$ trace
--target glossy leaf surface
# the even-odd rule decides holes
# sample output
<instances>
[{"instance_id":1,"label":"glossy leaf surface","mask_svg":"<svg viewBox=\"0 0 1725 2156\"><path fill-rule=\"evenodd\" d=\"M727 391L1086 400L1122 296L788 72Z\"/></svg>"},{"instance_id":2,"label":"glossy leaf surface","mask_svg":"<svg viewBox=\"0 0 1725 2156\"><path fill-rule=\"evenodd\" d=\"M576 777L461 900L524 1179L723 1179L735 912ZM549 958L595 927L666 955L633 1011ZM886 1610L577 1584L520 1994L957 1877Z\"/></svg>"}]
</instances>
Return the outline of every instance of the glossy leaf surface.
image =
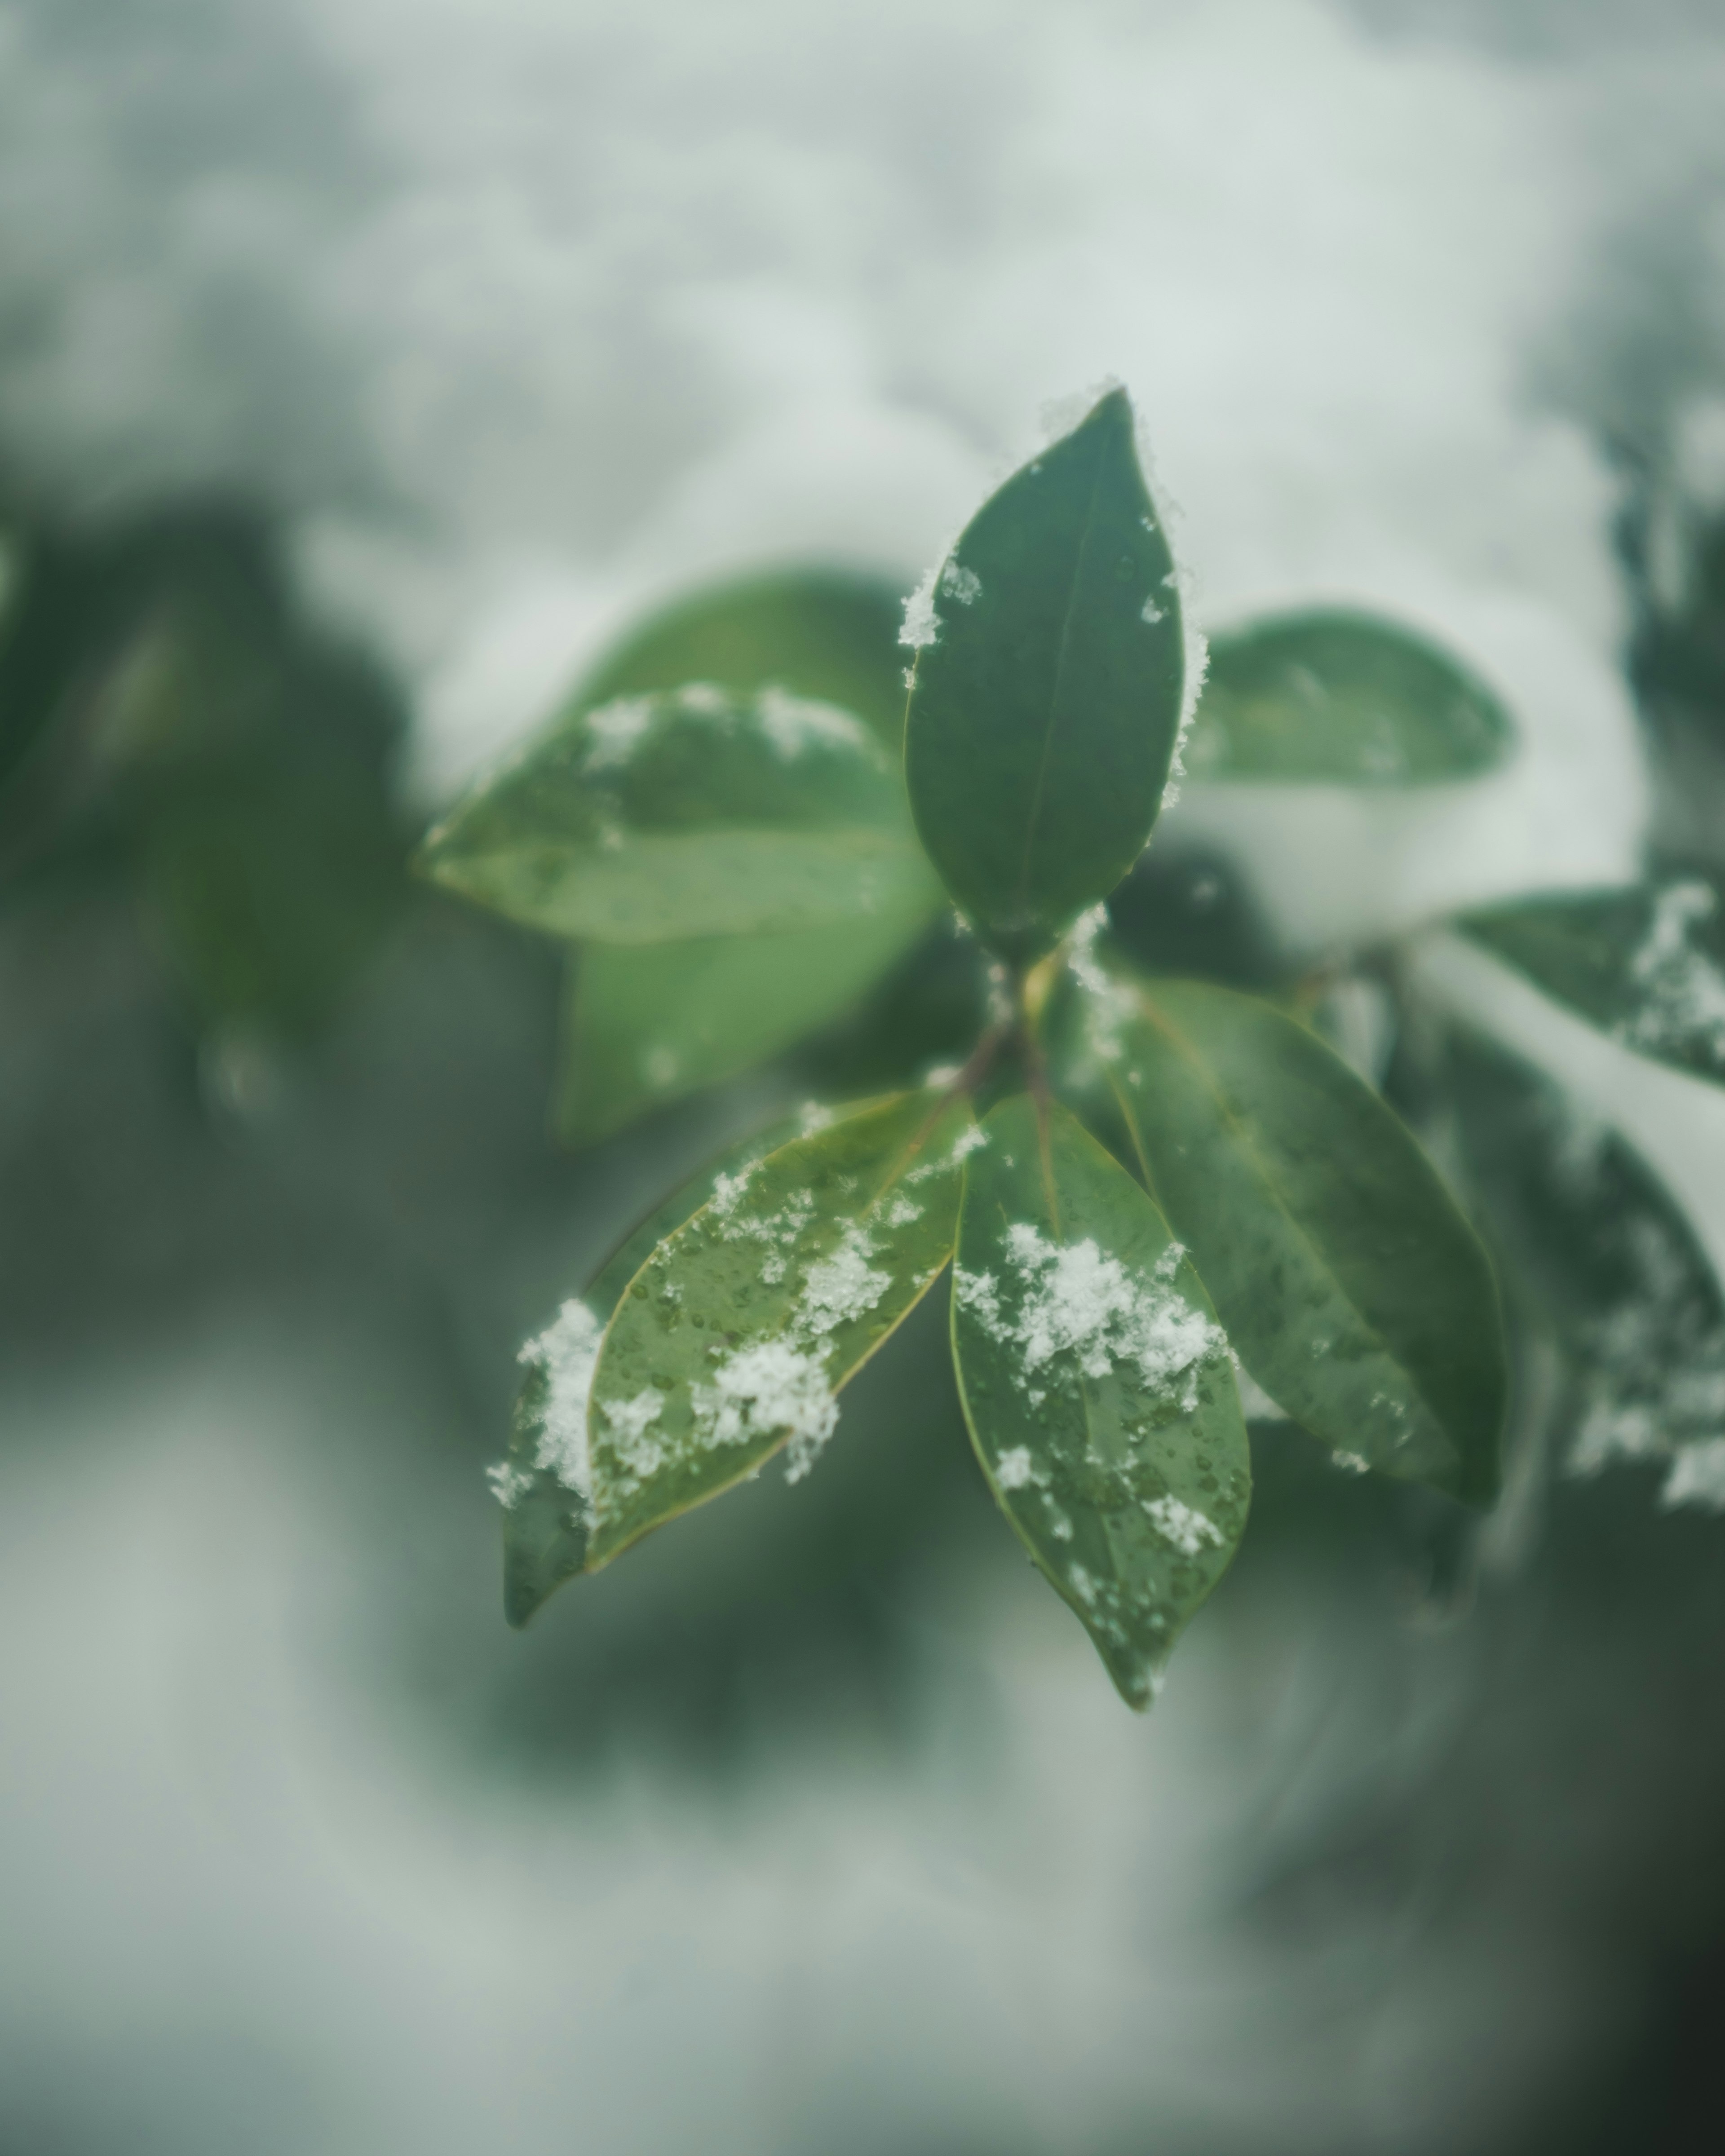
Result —
<instances>
[{"instance_id":1,"label":"glossy leaf surface","mask_svg":"<svg viewBox=\"0 0 1725 2156\"><path fill-rule=\"evenodd\" d=\"M1453 657L1422 636L1389 621L1349 610L1313 610L1267 619L1211 638L1209 667L1183 760L1194 779L1327 783L1390 788L1475 776L1499 764L1513 747L1514 727L1497 697Z\"/></svg>"},{"instance_id":2,"label":"glossy leaf surface","mask_svg":"<svg viewBox=\"0 0 1725 2156\"><path fill-rule=\"evenodd\" d=\"M952 1329L962 1398L976 1449L995 1496L1035 1561L1086 1627L1121 1694L1134 1707L1147 1706L1175 1638L1224 1571L1244 1529L1250 1489L1248 1445L1226 1342L1201 1282L1153 1201L1063 1107L1052 1107L1044 1148L1033 1104L1021 1095L999 1104L983 1124L983 1143L967 1162L954 1277Z\"/></svg>"},{"instance_id":3,"label":"glossy leaf surface","mask_svg":"<svg viewBox=\"0 0 1725 2156\"><path fill-rule=\"evenodd\" d=\"M701 680L745 693L773 686L839 706L863 719L896 761L901 750L905 711L904 654L898 644L903 591L886 580L844 571L816 568L788 571L725 584L696 593L651 617L604 656L572 699L571 709L586 709L621 696Z\"/></svg>"},{"instance_id":4,"label":"glossy leaf surface","mask_svg":"<svg viewBox=\"0 0 1725 2156\"><path fill-rule=\"evenodd\" d=\"M588 945L571 962L568 1012L560 1080L559 1132L569 1144L590 1143L645 1111L749 1070L846 1011L916 941L926 926L919 913L880 917L776 935L701 939L649 946Z\"/></svg>"},{"instance_id":5,"label":"glossy leaf surface","mask_svg":"<svg viewBox=\"0 0 1725 2156\"><path fill-rule=\"evenodd\" d=\"M1172 560L1138 466L1129 400L1121 390L1105 397L1077 428L1015 474L977 513L933 582L927 619L906 633L932 636L916 652L906 738L906 772L918 831L951 893L984 937L1014 959L1048 949L1073 917L1107 895L1144 847L1159 808L1178 737L1183 678L1183 634Z\"/></svg>"},{"instance_id":6,"label":"glossy leaf surface","mask_svg":"<svg viewBox=\"0 0 1725 2156\"><path fill-rule=\"evenodd\" d=\"M875 916L919 916L933 904L935 887L908 824L897 775L876 737L852 714L774 689L748 697L701 684L617 700L559 722L478 786L425 840L421 865L449 886L523 923L567 937L633 943L799 928Z\"/></svg>"},{"instance_id":7,"label":"glossy leaf surface","mask_svg":"<svg viewBox=\"0 0 1725 2156\"><path fill-rule=\"evenodd\" d=\"M809 1466L836 1423L836 1392L917 1302L952 1255L963 1148L975 1129L967 1104L920 1091L855 1111L769 1155L752 1169L721 1183L709 1203L655 1250L629 1288L606 1334L593 1385L588 1429L593 1515L587 1564L594 1568L653 1527L747 1476L787 1445L793 1480Z\"/></svg>"},{"instance_id":8,"label":"glossy leaf surface","mask_svg":"<svg viewBox=\"0 0 1725 2156\"><path fill-rule=\"evenodd\" d=\"M526 1345L521 1358L527 1371L514 1409L506 1460L491 1472L494 1486L505 1507L505 1606L509 1623L523 1626L557 1587L583 1569L591 1517L584 1472L587 1395L603 1331L625 1289L655 1246L709 1200L721 1175L736 1175L797 1134L796 1122L780 1122L727 1149L660 1207L623 1242L582 1295L566 1302L551 1326Z\"/></svg>"},{"instance_id":9,"label":"glossy leaf surface","mask_svg":"<svg viewBox=\"0 0 1725 2156\"><path fill-rule=\"evenodd\" d=\"M1725 916L1715 883L1693 875L1658 886L1534 899L1474 913L1460 924L1469 936L1529 978L1538 987L1641 1055L1716 1082L1725 1082Z\"/></svg>"},{"instance_id":10,"label":"glossy leaf surface","mask_svg":"<svg viewBox=\"0 0 1725 2156\"><path fill-rule=\"evenodd\" d=\"M1148 1185L1194 1256L1240 1360L1270 1396L1316 1437L1360 1462L1482 1504L1496 1496L1507 1392L1506 1353L1496 1286L1486 1252L1420 1146L1380 1099L1317 1036L1268 1004L1226 989L1185 982L1120 980L1097 1002L1096 1042Z\"/></svg>"}]
</instances>

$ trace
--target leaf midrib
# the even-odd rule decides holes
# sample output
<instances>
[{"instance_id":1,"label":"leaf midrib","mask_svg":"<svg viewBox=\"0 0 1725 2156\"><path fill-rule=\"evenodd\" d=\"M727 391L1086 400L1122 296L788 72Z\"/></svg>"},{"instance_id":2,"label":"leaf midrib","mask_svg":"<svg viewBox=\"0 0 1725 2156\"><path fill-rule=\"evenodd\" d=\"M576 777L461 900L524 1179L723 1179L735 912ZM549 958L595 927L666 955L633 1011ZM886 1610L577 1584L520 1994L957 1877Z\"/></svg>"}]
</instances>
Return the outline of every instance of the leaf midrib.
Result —
<instances>
[{"instance_id":1,"label":"leaf midrib","mask_svg":"<svg viewBox=\"0 0 1725 2156\"><path fill-rule=\"evenodd\" d=\"M1079 596L1096 522L1096 509L1107 458L1098 446L1082 530L1075 560L1063 616L1048 716L1030 807L1014 902L1021 910L1028 901L1031 857L1034 849L1044 807L1053 741L1060 723L1062 690Z\"/></svg>"}]
</instances>

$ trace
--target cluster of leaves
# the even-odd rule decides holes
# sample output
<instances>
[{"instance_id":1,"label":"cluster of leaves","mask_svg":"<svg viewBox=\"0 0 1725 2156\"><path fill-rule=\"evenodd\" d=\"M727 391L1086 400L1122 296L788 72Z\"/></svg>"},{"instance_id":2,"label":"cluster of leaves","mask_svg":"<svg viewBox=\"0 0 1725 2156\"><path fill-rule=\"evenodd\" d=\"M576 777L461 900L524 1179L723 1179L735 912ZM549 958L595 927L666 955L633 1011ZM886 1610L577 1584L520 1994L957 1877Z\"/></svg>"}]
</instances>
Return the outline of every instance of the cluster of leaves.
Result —
<instances>
[{"instance_id":1,"label":"cluster of leaves","mask_svg":"<svg viewBox=\"0 0 1725 2156\"><path fill-rule=\"evenodd\" d=\"M0 889L11 904L62 903L104 886L126 891L196 1025L284 1040L302 1038L328 1023L407 896L408 832L392 801L392 769L403 719L398 697L364 658L304 621L266 527L243 509L211 503L85 526L61 526L21 506L10 515L0 552Z\"/></svg>"},{"instance_id":2,"label":"cluster of leaves","mask_svg":"<svg viewBox=\"0 0 1725 2156\"><path fill-rule=\"evenodd\" d=\"M1269 998L1164 969L1178 924L1143 851L1182 756L1196 783L1266 778L1386 788L1486 774L1513 744L1502 705L1451 658L1392 624L1343 611L1262 621L1217 642L1200 703L1169 546L1141 472L1129 403L1115 391L990 497L906 611L909 699L891 658L890 593L836 579L779 579L696 602L649 626L428 837L423 865L450 887L578 946L561 1124L578 1142L762 1060L861 1006L826 1066L902 1081L891 1092L760 1132L668 1200L535 1340L497 1491L506 1508L506 1607L520 1624L561 1584L784 1452L794 1478L832 1434L841 1387L949 1270L953 1360L975 1451L999 1504L1134 1706L1148 1702L1177 1636L1225 1569L1245 1525L1250 1479L1242 1380L1352 1467L1414 1481L1479 1507L1497 1493L1508 1384L1502 1317L1486 1250L1408 1126L1322 1036L1298 989ZM1542 901L1471 919L1467 931L1648 1052L1712 1068L1661 983L1671 951L1698 965L1709 916L1689 888L1596 901ZM894 1069L928 1030L897 1024L932 980L952 1060L945 1068ZM909 1043L857 1054L870 1018Z\"/></svg>"}]
</instances>

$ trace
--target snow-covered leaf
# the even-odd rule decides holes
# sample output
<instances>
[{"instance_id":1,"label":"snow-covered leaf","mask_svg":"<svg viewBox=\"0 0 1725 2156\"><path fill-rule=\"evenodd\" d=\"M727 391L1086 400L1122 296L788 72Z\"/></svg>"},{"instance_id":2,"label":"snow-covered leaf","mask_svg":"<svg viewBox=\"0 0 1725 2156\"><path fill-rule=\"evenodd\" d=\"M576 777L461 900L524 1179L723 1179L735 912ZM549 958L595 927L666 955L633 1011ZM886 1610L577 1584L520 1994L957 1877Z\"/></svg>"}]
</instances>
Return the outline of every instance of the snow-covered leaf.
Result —
<instances>
[{"instance_id":1,"label":"snow-covered leaf","mask_svg":"<svg viewBox=\"0 0 1725 2156\"><path fill-rule=\"evenodd\" d=\"M1032 1101L1020 1095L997 1105L983 1124L983 1143L967 1163L953 1281L952 1337L963 1399L975 1447L996 1496L1037 1563L1085 1625L1121 1693L1135 1707L1148 1705L1175 1639L1224 1571L1245 1525L1250 1459L1226 1341L1199 1277L1153 1200L1062 1106L1052 1106L1043 1133Z\"/></svg>"},{"instance_id":2,"label":"snow-covered leaf","mask_svg":"<svg viewBox=\"0 0 1725 2156\"><path fill-rule=\"evenodd\" d=\"M1561 1346L1569 1383L1559 1411L1569 1472L1589 1475L1620 1460L1664 1466L1663 1502L1725 1505L1725 1295L1687 1219L1652 1171L1619 1133L1589 1114L1557 1084L1494 1042L1457 1029L1446 1043L1446 1079L1464 1152L1489 1235L1505 1256L1522 1303Z\"/></svg>"},{"instance_id":3,"label":"snow-covered leaf","mask_svg":"<svg viewBox=\"0 0 1725 2156\"><path fill-rule=\"evenodd\" d=\"M798 1132L793 1120L775 1123L727 1149L650 1214L619 1246L583 1294L566 1301L549 1324L526 1343L520 1357L526 1373L516 1404L506 1459L490 1471L494 1490L505 1507L505 1604L509 1623L523 1626L557 1587L583 1569L591 1515L591 1483L587 1459L587 1403L603 1333L625 1288L654 1248L709 1199L721 1177L735 1177Z\"/></svg>"},{"instance_id":4,"label":"snow-covered leaf","mask_svg":"<svg viewBox=\"0 0 1725 2156\"><path fill-rule=\"evenodd\" d=\"M591 1570L652 1528L756 1471L770 1455L788 1445L791 1478L806 1471L836 1424L838 1389L906 1315L952 1256L962 1160L976 1132L967 1102L923 1090L853 1111L718 1183L709 1201L654 1250L629 1285L605 1336L592 1388L588 1429L592 1515L586 1562Z\"/></svg>"},{"instance_id":5,"label":"snow-covered leaf","mask_svg":"<svg viewBox=\"0 0 1725 2156\"><path fill-rule=\"evenodd\" d=\"M1106 896L1141 852L1156 819L1178 742L1184 670L1180 601L1170 552L1139 469L1128 398L1119 389L1104 397L1077 428L1018 471L983 505L910 612L906 633L918 646L906 729L906 770L918 831L953 897L988 941L1015 959L1045 951L1075 916Z\"/></svg>"},{"instance_id":6,"label":"snow-covered leaf","mask_svg":"<svg viewBox=\"0 0 1725 2156\"><path fill-rule=\"evenodd\" d=\"M1147 1184L1194 1255L1242 1363L1275 1403L1337 1452L1479 1504L1496 1496L1507 1380L1502 1322L1491 1266L1481 1244L1415 1139L1382 1101L1316 1035L1266 1002L1211 985L1140 978L1117 970L1091 998L1091 1039Z\"/></svg>"},{"instance_id":7,"label":"snow-covered leaf","mask_svg":"<svg viewBox=\"0 0 1725 2156\"><path fill-rule=\"evenodd\" d=\"M571 700L573 708L584 709L619 698L699 680L743 693L775 687L840 706L862 718L896 761L902 746L906 700L904 655L897 640L903 606L902 588L879 578L850 571L816 567L771 572L696 592L649 618L604 655Z\"/></svg>"},{"instance_id":8,"label":"snow-covered leaf","mask_svg":"<svg viewBox=\"0 0 1725 2156\"><path fill-rule=\"evenodd\" d=\"M1464 778L1496 767L1513 747L1514 727L1499 700L1453 656L1402 625L1353 610L1324 608L1265 619L1211 639L1209 665L1184 759L1194 781L1322 782L1380 788Z\"/></svg>"},{"instance_id":9,"label":"snow-covered leaf","mask_svg":"<svg viewBox=\"0 0 1725 2156\"><path fill-rule=\"evenodd\" d=\"M524 923L562 936L632 944L792 929L859 919L920 921L937 901L936 885L911 831L897 770L873 731L845 709L771 687L749 696L699 683L619 698L561 719L477 785L426 838L419 861L425 871L459 892Z\"/></svg>"},{"instance_id":10,"label":"snow-covered leaf","mask_svg":"<svg viewBox=\"0 0 1725 2156\"><path fill-rule=\"evenodd\" d=\"M1468 915L1460 923L1465 932L1628 1048L1661 1063L1725 1084L1725 911L1717 881L1696 874L1630 889L1534 898Z\"/></svg>"}]
</instances>

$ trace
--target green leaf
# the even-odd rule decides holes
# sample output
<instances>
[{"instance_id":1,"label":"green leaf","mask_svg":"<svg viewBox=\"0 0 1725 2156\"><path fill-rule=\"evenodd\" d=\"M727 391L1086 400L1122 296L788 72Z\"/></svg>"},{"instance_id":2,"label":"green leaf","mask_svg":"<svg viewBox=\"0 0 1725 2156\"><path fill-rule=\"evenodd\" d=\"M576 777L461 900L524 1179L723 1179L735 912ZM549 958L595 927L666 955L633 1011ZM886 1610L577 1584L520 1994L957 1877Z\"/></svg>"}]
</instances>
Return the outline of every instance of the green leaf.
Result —
<instances>
[{"instance_id":1,"label":"green leaf","mask_svg":"<svg viewBox=\"0 0 1725 2156\"><path fill-rule=\"evenodd\" d=\"M1560 1086L1493 1041L1457 1029L1446 1041L1446 1075L1459 1136L1489 1233L1510 1262L1509 1275L1560 1342L1577 1385L1563 1422L1573 1433L1570 1468L1588 1472L1613 1460L1666 1460L1683 1445L1717 1439L1725 1401L1725 1296L1686 1217L1651 1168L1619 1134L1585 1112Z\"/></svg>"},{"instance_id":2,"label":"green leaf","mask_svg":"<svg viewBox=\"0 0 1725 2156\"><path fill-rule=\"evenodd\" d=\"M1514 744L1514 726L1497 698L1451 655L1409 629L1361 612L1314 609L1266 619L1211 639L1209 670L1183 761L1194 779L1336 783L1368 787L1394 787L1473 777L1501 764Z\"/></svg>"},{"instance_id":3,"label":"green leaf","mask_svg":"<svg viewBox=\"0 0 1725 2156\"><path fill-rule=\"evenodd\" d=\"M528 1371L516 1400L506 1459L490 1471L494 1487L505 1508L505 1605L509 1624L522 1627L560 1584L583 1570L591 1514L584 1491L587 1396L603 1333L629 1283L657 1245L707 1203L722 1177L735 1176L798 1134L798 1122L782 1120L726 1150L660 1207L619 1245L582 1296L566 1301L552 1323L523 1348L521 1358Z\"/></svg>"},{"instance_id":4,"label":"green leaf","mask_svg":"<svg viewBox=\"0 0 1725 2156\"><path fill-rule=\"evenodd\" d=\"M1094 1039L1148 1185L1194 1255L1242 1363L1271 1398L1316 1437L1355 1460L1482 1504L1496 1496L1507 1382L1502 1320L1486 1252L1418 1143L1390 1111L1317 1037L1265 1002L1194 982L1120 980L1093 1001Z\"/></svg>"},{"instance_id":5,"label":"green leaf","mask_svg":"<svg viewBox=\"0 0 1725 2156\"><path fill-rule=\"evenodd\" d=\"M403 846L382 801L350 770L287 755L276 765L190 775L180 788L165 796L138 838L143 895L151 927L190 998L205 1016L292 1036L311 1034L329 1019L396 917L406 893Z\"/></svg>"},{"instance_id":6,"label":"green leaf","mask_svg":"<svg viewBox=\"0 0 1725 2156\"><path fill-rule=\"evenodd\" d=\"M559 1102L559 1134L570 1144L590 1143L644 1112L748 1070L845 1012L923 933L926 920L919 911L766 936L703 939L641 947L590 944L572 957Z\"/></svg>"},{"instance_id":7,"label":"green leaf","mask_svg":"<svg viewBox=\"0 0 1725 2156\"><path fill-rule=\"evenodd\" d=\"M910 829L891 759L852 714L774 689L748 697L699 683L618 700L561 720L475 788L424 842L420 865L449 886L523 923L561 935L631 944L799 928L878 916L916 916L932 906L935 888Z\"/></svg>"},{"instance_id":8,"label":"green leaf","mask_svg":"<svg viewBox=\"0 0 1725 2156\"><path fill-rule=\"evenodd\" d=\"M697 593L650 618L603 658L570 702L578 711L622 696L699 680L746 693L774 685L851 711L865 721L896 761L901 751L906 697L899 638L903 591L886 580L844 571L815 568L774 573Z\"/></svg>"},{"instance_id":9,"label":"green leaf","mask_svg":"<svg viewBox=\"0 0 1725 2156\"><path fill-rule=\"evenodd\" d=\"M1250 1494L1250 1454L1226 1342L1201 1282L1153 1202L1062 1106L1052 1106L1043 1135L1031 1101L1019 1095L997 1105L983 1124L983 1144L966 1163L954 1277L952 1332L963 1402L976 1450L995 1496L1036 1563L1086 1627L1122 1696L1136 1708L1147 1706L1178 1634L1224 1572L1244 1529Z\"/></svg>"},{"instance_id":10,"label":"green leaf","mask_svg":"<svg viewBox=\"0 0 1725 2156\"><path fill-rule=\"evenodd\" d=\"M648 1531L751 1474L788 1444L791 1479L805 1471L836 1422L835 1393L917 1302L952 1255L962 1158L975 1129L967 1102L921 1091L861 1109L769 1155L752 1169L721 1183L709 1203L656 1248L634 1278L606 1333L591 1392L588 1431L593 1520L586 1563L595 1569Z\"/></svg>"},{"instance_id":11,"label":"green leaf","mask_svg":"<svg viewBox=\"0 0 1725 2156\"><path fill-rule=\"evenodd\" d=\"M1459 924L1466 934L1529 978L1538 987L1639 1054L1689 1074L1725 1084L1725 921L1716 881L1692 874L1662 885L1532 899L1465 916Z\"/></svg>"},{"instance_id":12,"label":"green leaf","mask_svg":"<svg viewBox=\"0 0 1725 2156\"><path fill-rule=\"evenodd\" d=\"M1123 391L1111 392L1076 429L1015 474L976 514L932 585L927 619L906 633L924 637L916 660L906 726L906 775L918 831L951 893L987 941L1017 961L1047 950L1076 915L1107 896L1142 850L1157 817L1178 738L1184 670L1180 608L1170 554L1137 462L1131 406Z\"/></svg>"}]
</instances>

